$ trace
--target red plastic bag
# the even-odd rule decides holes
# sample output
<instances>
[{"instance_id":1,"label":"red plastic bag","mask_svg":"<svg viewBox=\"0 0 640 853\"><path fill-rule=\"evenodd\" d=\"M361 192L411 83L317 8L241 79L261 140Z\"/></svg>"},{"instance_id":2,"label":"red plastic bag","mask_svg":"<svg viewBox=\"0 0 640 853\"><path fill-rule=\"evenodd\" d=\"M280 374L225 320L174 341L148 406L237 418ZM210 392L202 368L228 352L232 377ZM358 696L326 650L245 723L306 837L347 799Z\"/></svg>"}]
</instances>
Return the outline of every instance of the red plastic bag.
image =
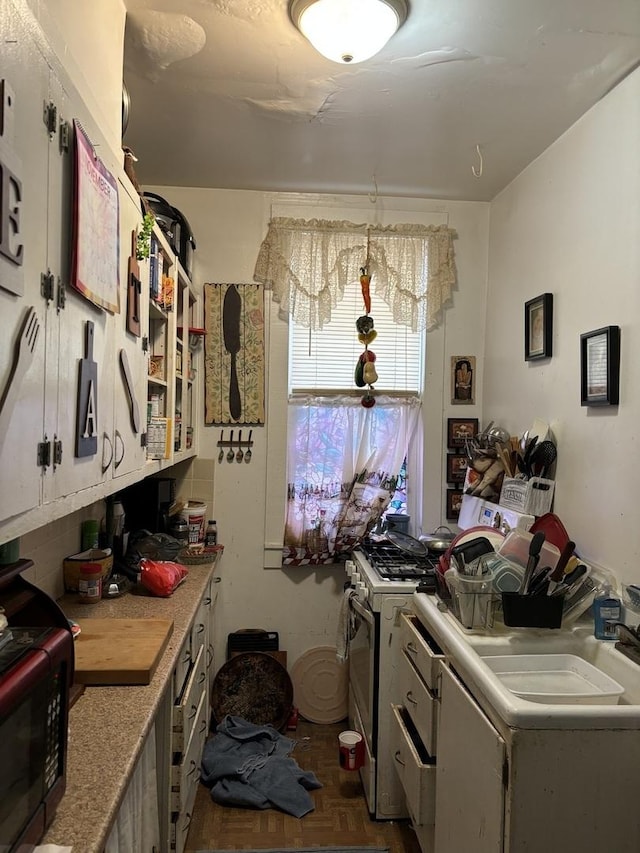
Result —
<instances>
[{"instance_id":1,"label":"red plastic bag","mask_svg":"<svg viewBox=\"0 0 640 853\"><path fill-rule=\"evenodd\" d=\"M143 558L140 562L141 575L139 580L143 586L154 595L161 597L169 597L177 587L187 576L188 570L183 564L167 561L159 561Z\"/></svg>"}]
</instances>

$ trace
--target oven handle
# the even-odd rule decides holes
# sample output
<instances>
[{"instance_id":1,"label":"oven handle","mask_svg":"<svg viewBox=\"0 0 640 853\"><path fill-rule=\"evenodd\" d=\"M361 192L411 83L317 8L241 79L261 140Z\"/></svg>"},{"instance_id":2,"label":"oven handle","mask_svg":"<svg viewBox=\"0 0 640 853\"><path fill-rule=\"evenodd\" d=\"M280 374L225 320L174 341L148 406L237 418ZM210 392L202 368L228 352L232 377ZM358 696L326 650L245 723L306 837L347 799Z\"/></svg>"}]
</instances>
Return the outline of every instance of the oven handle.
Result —
<instances>
[{"instance_id":1,"label":"oven handle","mask_svg":"<svg viewBox=\"0 0 640 853\"><path fill-rule=\"evenodd\" d=\"M358 615L371 625L374 625L374 617L372 611L367 606L363 606L353 595L350 599L349 604Z\"/></svg>"}]
</instances>

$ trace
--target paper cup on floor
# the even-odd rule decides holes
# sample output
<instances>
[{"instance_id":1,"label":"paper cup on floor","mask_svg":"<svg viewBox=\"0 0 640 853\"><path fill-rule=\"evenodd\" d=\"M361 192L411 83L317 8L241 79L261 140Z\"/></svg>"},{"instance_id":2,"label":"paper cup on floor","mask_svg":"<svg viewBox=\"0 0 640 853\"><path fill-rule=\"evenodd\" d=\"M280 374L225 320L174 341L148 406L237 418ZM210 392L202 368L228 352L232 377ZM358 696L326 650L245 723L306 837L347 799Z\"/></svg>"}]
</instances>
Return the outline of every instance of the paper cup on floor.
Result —
<instances>
[{"instance_id":1,"label":"paper cup on floor","mask_svg":"<svg viewBox=\"0 0 640 853\"><path fill-rule=\"evenodd\" d=\"M364 765L364 741L363 737L359 732L353 731L343 731L338 735L339 743L339 752L340 768L347 770L358 770Z\"/></svg>"}]
</instances>

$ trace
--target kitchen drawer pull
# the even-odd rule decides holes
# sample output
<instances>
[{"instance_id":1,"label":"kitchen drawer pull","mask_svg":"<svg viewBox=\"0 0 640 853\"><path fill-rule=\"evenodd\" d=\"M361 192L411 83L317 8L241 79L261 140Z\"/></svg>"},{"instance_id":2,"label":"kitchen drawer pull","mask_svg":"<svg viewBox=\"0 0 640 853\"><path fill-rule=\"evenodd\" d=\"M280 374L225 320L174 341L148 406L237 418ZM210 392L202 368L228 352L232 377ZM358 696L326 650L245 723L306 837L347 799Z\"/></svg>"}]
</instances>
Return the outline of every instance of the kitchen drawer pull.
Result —
<instances>
[{"instance_id":1,"label":"kitchen drawer pull","mask_svg":"<svg viewBox=\"0 0 640 853\"><path fill-rule=\"evenodd\" d=\"M413 704L417 706L419 704L418 701L413 698L413 696L412 691L407 691L406 695L406 699Z\"/></svg>"},{"instance_id":2,"label":"kitchen drawer pull","mask_svg":"<svg viewBox=\"0 0 640 853\"><path fill-rule=\"evenodd\" d=\"M396 750L394 757L396 762L403 766L406 766L406 763L400 758L401 754L400 750Z\"/></svg>"},{"instance_id":3,"label":"kitchen drawer pull","mask_svg":"<svg viewBox=\"0 0 640 853\"><path fill-rule=\"evenodd\" d=\"M419 653L417 648L412 641L408 641L406 645L406 650L414 655Z\"/></svg>"}]
</instances>

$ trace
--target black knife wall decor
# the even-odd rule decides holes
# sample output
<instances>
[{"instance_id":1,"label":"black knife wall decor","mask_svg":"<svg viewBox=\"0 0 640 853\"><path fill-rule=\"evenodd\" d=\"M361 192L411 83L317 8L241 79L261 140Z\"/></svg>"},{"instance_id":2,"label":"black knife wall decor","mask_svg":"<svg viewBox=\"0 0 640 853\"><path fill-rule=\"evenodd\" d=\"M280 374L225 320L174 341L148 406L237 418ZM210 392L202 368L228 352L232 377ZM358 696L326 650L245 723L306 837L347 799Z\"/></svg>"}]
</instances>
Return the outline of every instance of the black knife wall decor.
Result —
<instances>
[{"instance_id":1,"label":"black knife wall decor","mask_svg":"<svg viewBox=\"0 0 640 853\"><path fill-rule=\"evenodd\" d=\"M223 333L224 345L231 358L229 389L229 409L231 416L234 420L239 420L242 413L241 399L238 381L236 359L241 347L240 336L240 323L242 303L240 295L235 285L230 285L226 292L223 307Z\"/></svg>"}]
</instances>

